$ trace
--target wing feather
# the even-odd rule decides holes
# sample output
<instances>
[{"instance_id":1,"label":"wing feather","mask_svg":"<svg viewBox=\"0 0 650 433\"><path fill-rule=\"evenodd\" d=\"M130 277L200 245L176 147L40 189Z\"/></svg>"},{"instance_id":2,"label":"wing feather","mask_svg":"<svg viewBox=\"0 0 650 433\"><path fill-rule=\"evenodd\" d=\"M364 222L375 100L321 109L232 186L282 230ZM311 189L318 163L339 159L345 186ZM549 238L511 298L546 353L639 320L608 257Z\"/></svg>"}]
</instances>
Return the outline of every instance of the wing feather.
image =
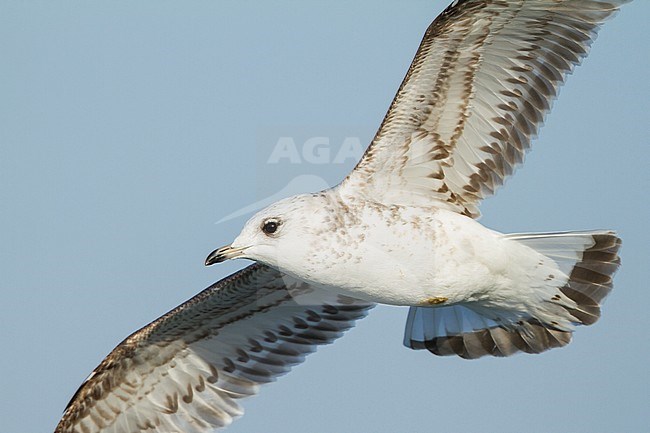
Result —
<instances>
[{"instance_id":1,"label":"wing feather","mask_svg":"<svg viewBox=\"0 0 650 433\"><path fill-rule=\"evenodd\" d=\"M566 78L587 54L601 24L613 15L626 0L461 0L453 3L430 26L378 132L358 165L339 187L341 193L383 203L443 207L474 217L479 217L478 202L495 191L523 160L546 115Z\"/></svg>"},{"instance_id":2,"label":"wing feather","mask_svg":"<svg viewBox=\"0 0 650 433\"><path fill-rule=\"evenodd\" d=\"M109 354L83 384L72 399L56 429L56 433L192 432L201 433L226 426L243 413L237 400L257 393L261 384L271 382L278 376L286 373L320 345L332 342L366 315L372 304L318 290L305 283L294 280L269 267L255 264L213 285L185 303L128 337Z\"/></svg>"}]
</instances>

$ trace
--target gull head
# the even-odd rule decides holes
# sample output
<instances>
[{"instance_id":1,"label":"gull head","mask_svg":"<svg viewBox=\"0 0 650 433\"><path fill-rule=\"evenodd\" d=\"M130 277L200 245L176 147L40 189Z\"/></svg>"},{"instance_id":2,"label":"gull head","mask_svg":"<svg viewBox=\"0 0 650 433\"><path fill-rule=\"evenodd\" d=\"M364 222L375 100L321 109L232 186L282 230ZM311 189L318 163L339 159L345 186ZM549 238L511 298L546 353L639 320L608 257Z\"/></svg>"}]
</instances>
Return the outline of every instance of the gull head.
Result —
<instances>
[{"instance_id":1,"label":"gull head","mask_svg":"<svg viewBox=\"0 0 650 433\"><path fill-rule=\"evenodd\" d=\"M240 233L231 244L217 249L209 254L205 262L206 266L237 258L244 258L257 261L292 273L292 269L313 254L318 247L318 241L328 218L328 201L325 192L315 194L301 194L278 201L260 211L247 221Z\"/></svg>"}]
</instances>

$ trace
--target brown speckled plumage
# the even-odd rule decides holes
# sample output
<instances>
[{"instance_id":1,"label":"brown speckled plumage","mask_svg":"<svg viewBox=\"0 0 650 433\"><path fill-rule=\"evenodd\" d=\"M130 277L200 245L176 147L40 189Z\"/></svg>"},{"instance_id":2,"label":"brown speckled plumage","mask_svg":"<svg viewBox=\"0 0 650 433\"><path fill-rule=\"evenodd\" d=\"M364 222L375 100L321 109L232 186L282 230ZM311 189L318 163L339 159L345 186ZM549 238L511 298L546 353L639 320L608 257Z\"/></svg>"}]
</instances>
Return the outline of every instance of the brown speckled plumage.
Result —
<instances>
[{"instance_id":1,"label":"brown speckled plumage","mask_svg":"<svg viewBox=\"0 0 650 433\"><path fill-rule=\"evenodd\" d=\"M316 295L307 284L298 282L266 266L255 264L213 285L185 303L128 337L107 356L75 394L56 429L56 433L155 431L171 431L170 423L183 419L198 426L215 427L226 425L241 412L235 400L255 393L259 384L265 383L286 372L319 345L330 343L366 314L371 304L320 292ZM201 401L213 398L211 422L206 421L201 414L209 409L196 410L197 398ZM174 376L176 370L183 372L178 377Z\"/></svg>"},{"instance_id":2,"label":"brown speckled plumage","mask_svg":"<svg viewBox=\"0 0 650 433\"><path fill-rule=\"evenodd\" d=\"M464 0L446 9L430 26L377 134L361 160L342 186L370 199L387 203L445 207L472 217L480 216L477 206L481 199L492 194L523 160L565 78L587 54L601 24L616 11L621 1L568 0L562 1L534 0Z\"/></svg>"}]
</instances>

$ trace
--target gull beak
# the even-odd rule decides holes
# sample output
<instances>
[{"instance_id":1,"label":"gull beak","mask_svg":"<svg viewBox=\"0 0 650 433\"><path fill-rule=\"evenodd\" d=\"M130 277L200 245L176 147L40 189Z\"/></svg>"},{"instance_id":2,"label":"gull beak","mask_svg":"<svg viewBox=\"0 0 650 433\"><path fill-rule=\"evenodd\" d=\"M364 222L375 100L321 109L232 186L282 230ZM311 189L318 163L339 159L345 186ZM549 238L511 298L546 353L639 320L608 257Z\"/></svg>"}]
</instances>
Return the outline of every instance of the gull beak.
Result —
<instances>
[{"instance_id":1,"label":"gull beak","mask_svg":"<svg viewBox=\"0 0 650 433\"><path fill-rule=\"evenodd\" d=\"M243 251L249 247L233 248L231 244L226 246L222 247L215 250L209 254L205 261L205 266L209 266L216 263L220 263L226 260L242 257L243 255Z\"/></svg>"}]
</instances>

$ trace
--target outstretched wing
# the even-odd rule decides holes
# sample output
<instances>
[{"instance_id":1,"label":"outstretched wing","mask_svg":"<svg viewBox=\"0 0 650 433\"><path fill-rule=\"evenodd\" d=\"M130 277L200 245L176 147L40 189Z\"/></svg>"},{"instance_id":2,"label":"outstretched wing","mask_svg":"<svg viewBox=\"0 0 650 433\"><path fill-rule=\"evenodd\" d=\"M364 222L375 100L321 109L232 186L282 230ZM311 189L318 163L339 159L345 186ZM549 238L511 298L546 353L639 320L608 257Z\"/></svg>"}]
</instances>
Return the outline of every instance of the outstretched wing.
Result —
<instances>
[{"instance_id":1,"label":"outstretched wing","mask_svg":"<svg viewBox=\"0 0 650 433\"><path fill-rule=\"evenodd\" d=\"M194 432L205 432L229 425L243 411L235 400L257 393L259 385L269 382L299 363L319 345L332 342L366 315L372 304L314 289L306 283L294 280L269 267L254 264L213 285L185 303L128 337L103 360L72 398L55 433Z\"/></svg>"},{"instance_id":2,"label":"outstretched wing","mask_svg":"<svg viewBox=\"0 0 650 433\"><path fill-rule=\"evenodd\" d=\"M377 134L358 165L340 186L341 193L356 196L382 203L444 207L474 217L479 217L478 202L495 191L521 162L567 76L586 56L601 24L613 15L624 0L456 0L429 27L406 76Z\"/></svg>"}]
</instances>

